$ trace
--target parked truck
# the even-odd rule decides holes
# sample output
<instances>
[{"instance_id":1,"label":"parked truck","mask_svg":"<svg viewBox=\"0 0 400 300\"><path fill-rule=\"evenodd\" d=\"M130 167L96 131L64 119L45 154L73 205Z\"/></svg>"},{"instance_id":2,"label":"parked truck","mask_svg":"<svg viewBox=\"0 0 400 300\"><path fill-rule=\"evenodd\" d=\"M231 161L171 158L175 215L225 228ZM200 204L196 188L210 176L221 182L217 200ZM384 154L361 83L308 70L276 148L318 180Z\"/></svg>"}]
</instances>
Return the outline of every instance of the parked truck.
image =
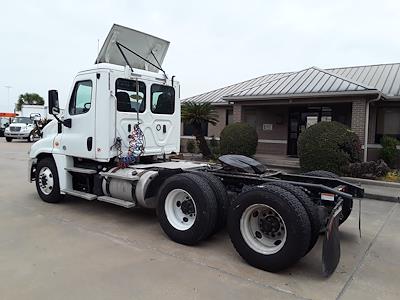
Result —
<instances>
[{"instance_id":1,"label":"parked truck","mask_svg":"<svg viewBox=\"0 0 400 300\"><path fill-rule=\"evenodd\" d=\"M351 213L354 197L363 197L363 189L346 182L329 172L317 171L302 175L293 175L269 169L253 159L238 155L220 156L218 164L166 159L171 154L178 153L180 148L180 110L179 83L174 76L167 76L161 66L170 43L162 39L118 25L113 25L95 62L95 66L83 70L76 76L63 117L59 116L58 94L56 90L49 90L49 112L56 118L43 129L43 138L31 146L29 164L29 181L34 181L39 195L45 202L58 203L66 194L92 201L103 201L129 209L137 207L156 209L161 228L169 238L181 244L194 245L208 238L227 224L229 235L236 250L251 265L264 270L276 272L293 265L313 248L321 232L325 233L323 251L323 270L325 275L331 274L336 268L340 254L338 226L346 220Z\"/></svg>"},{"instance_id":2,"label":"parked truck","mask_svg":"<svg viewBox=\"0 0 400 300\"><path fill-rule=\"evenodd\" d=\"M12 121L12 118L16 116L16 114L14 113L4 112L0 112L0 137L4 137L4 133L6 128L7 128Z\"/></svg>"}]
</instances>

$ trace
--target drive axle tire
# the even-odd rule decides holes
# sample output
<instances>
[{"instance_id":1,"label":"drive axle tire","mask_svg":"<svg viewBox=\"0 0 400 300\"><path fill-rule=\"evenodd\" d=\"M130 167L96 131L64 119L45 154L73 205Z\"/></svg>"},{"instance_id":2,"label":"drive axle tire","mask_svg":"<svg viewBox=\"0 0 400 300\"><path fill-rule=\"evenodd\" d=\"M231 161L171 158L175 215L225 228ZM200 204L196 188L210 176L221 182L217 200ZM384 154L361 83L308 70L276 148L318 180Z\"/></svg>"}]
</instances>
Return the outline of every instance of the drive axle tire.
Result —
<instances>
[{"instance_id":1,"label":"drive axle tire","mask_svg":"<svg viewBox=\"0 0 400 300\"><path fill-rule=\"evenodd\" d=\"M342 215L339 220L339 225L340 225L345 222L350 215L353 207L353 199L344 199L342 206ZM317 171L312 171L305 173L304 174L304 175L320 177L337 179L341 179L340 178L337 174L327 171L321 170L315 170Z\"/></svg>"},{"instance_id":2,"label":"drive axle tire","mask_svg":"<svg viewBox=\"0 0 400 300\"><path fill-rule=\"evenodd\" d=\"M6 141L8 142L12 142L13 139L10 137L6 137Z\"/></svg>"},{"instance_id":3,"label":"drive axle tire","mask_svg":"<svg viewBox=\"0 0 400 300\"><path fill-rule=\"evenodd\" d=\"M63 195L60 194L59 180L58 175L57 168L53 159L51 158L45 158L38 161L36 169L36 177L35 179L37 191L41 199L46 202L51 203L58 203L62 199Z\"/></svg>"},{"instance_id":4,"label":"drive axle tire","mask_svg":"<svg viewBox=\"0 0 400 300\"><path fill-rule=\"evenodd\" d=\"M271 272L278 272L291 266L297 262L307 250L310 243L311 231L309 218L306 211L300 201L291 193L277 186L267 185L263 187L256 187L240 194L230 207L228 217L228 230L232 243L239 254L252 266Z\"/></svg>"},{"instance_id":5,"label":"drive axle tire","mask_svg":"<svg viewBox=\"0 0 400 300\"><path fill-rule=\"evenodd\" d=\"M216 225L214 229L211 233L211 235L217 232L225 226L226 224L228 209L230 204L229 201L225 186L216 176L210 173L199 171L193 171L192 173L197 175L201 177L206 180L212 189L216 198L217 204L217 218Z\"/></svg>"},{"instance_id":6,"label":"drive axle tire","mask_svg":"<svg viewBox=\"0 0 400 300\"><path fill-rule=\"evenodd\" d=\"M321 227L321 222L319 214L317 205L313 202L303 189L299 187L289 183L283 182L275 182L273 183L269 183L269 185L279 186L280 187L291 193L301 202L307 213L310 221L311 231L311 235L309 247L304 255L308 253L314 246L318 240Z\"/></svg>"},{"instance_id":7,"label":"drive axle tire","mask_svg":"<svg viewBox=\"0 0 400 300\"><path fill-rule=\"evenodd\" d=\"M159 222L163 230L173 241L187 245L193 245L208 237L215 228L217 217L217 202L213 190L206 180L196 174L190 173L183 173L174 175L167 179L165 181L160 189L157 209Z\"/></svg>"}]
</instances>

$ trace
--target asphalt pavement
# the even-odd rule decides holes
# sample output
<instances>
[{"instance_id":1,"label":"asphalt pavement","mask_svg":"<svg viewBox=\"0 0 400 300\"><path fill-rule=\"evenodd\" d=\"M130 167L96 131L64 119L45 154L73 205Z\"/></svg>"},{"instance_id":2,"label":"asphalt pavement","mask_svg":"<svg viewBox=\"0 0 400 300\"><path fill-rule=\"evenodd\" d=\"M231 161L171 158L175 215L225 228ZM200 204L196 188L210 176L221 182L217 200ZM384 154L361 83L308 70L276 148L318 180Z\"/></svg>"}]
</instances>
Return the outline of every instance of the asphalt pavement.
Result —
<instances>
[{"instance_id":1,"label":"asphalt pavement","mask_svg":"<svg viewBox=\"0 0 400 300\"><path fill-rule=\"evenodd\" d=\"M31 144L21 141L5 142L4 137L0 140L0 299L215 299L400 299L400 212L399 203L362 199L362 238L358 233L358 200L354 202L354 209L348 220L340 229L342 258L337 269L329 279L321 276L321 237L316 247L297 264L286 271L275 274L256 269L245 263L235 251L225 231L221 232L196 247L183 246L170 241L162 231L154 211L139 209L129 210L101 202L92 202L69 197L59 204L49 204L42 202L36 193L35 186L27 182L27 153Z\"/></svg>"}]
</instances>

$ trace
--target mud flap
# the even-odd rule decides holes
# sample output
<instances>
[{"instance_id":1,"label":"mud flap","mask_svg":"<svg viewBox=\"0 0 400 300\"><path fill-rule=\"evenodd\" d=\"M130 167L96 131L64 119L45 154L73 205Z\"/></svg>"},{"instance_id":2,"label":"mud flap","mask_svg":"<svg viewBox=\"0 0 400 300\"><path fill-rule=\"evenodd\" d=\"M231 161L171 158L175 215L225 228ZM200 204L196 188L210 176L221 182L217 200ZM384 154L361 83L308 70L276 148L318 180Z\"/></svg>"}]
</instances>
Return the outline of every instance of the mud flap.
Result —
<instances>
[{"instance_id":1,"label":"mud flap","mask_svg":"<svg viewBox=\"0 0 400 300\"><path fill-rule=\"evenodd\" d=\"M329 277L335 270L340 260L341 248L340 250L339 227L339 220L341 215L342 209L342 201L339 201L334 208L331 213L330 217L328 221L326 230L324 238L322 254L322 272L325 277Z\"/></svg>"}]
</instances>

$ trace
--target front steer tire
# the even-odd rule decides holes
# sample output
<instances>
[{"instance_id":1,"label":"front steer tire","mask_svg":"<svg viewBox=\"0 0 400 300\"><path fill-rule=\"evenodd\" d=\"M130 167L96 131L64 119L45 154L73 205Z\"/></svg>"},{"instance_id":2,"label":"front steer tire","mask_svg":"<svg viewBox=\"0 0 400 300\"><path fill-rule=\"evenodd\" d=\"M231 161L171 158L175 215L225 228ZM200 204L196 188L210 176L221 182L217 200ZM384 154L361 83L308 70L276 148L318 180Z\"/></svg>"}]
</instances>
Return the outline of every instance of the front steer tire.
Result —
<instances>
[{"instance_id":1,"label":"front steer tire","mask_svg":"<svg viewBox=\"0 0 400 300\"><path fill-rule=\"evenodd\" d=\"M215 228L217 217L217 203L214 192L206 180L196 174L188 173L177 174L165 180L159 191L157 212L160 224L163 230L168 236L172 240L178 243L188 245L194 245L208 237Z\"/></svg>"},{"instance_id":2,"label":"front steer tire","mask_svg":"<svg viewBox=\"0 0 400 300\"><path fill-rule=\"evenodd\" d=\"M61 201L63 197L60 192L59 179L56 165L53 159L49 157L42 159L37 163L36 172L36 176L35 180L37 191L41 199L46 202L51 203L57 203ZM49 183L42 181L46 179L40 176L44 173L47 178L47 182L51 177L52 181L52 187L50 190L49 186L45 187L44 185Z\"/></svg>"},{"instance_id":3,"label":"front steer tire","mask_svg":"<svg viewBox=\"0 0 400 300\"><path fill-rule=\"evenodd\" d=\"M13 138L9 137L6 137L6 141L8 142L12 142Z\"/></svg>"},{"instance_id":4,"label":"front steer tire","mask_svg":"<svg viewBox=\"0 0 400 300\"><path fill-rule=\"evenodd\" d=\"M299 200L291 193L277 186L268 185L263 187L256 187L240 194L230 207L228 217L228 230L231 241L237 252L251 265L257 268L271 272L277 272L285 269L296 263L308 249L311 237L310 222L307 213ZM280 224L284 223L284 226L277 227L286 229L278 237L282 239L280 243L276 241L267 246L263 246L267 243L265 239L269 242L268 235L271 236L271 228L276 229L274 218L278 215ZM272 222L262 222L261 219L265 220L272 216ZM264 224L259 226L260 229L257 229L257 224ZM252 232L249 228L256 229ZM250 209L256 209L257 213ZM245 224L253 224L248 226ZM259 243L263 243L260 247Z\"/></svg>"}]
</instances>

